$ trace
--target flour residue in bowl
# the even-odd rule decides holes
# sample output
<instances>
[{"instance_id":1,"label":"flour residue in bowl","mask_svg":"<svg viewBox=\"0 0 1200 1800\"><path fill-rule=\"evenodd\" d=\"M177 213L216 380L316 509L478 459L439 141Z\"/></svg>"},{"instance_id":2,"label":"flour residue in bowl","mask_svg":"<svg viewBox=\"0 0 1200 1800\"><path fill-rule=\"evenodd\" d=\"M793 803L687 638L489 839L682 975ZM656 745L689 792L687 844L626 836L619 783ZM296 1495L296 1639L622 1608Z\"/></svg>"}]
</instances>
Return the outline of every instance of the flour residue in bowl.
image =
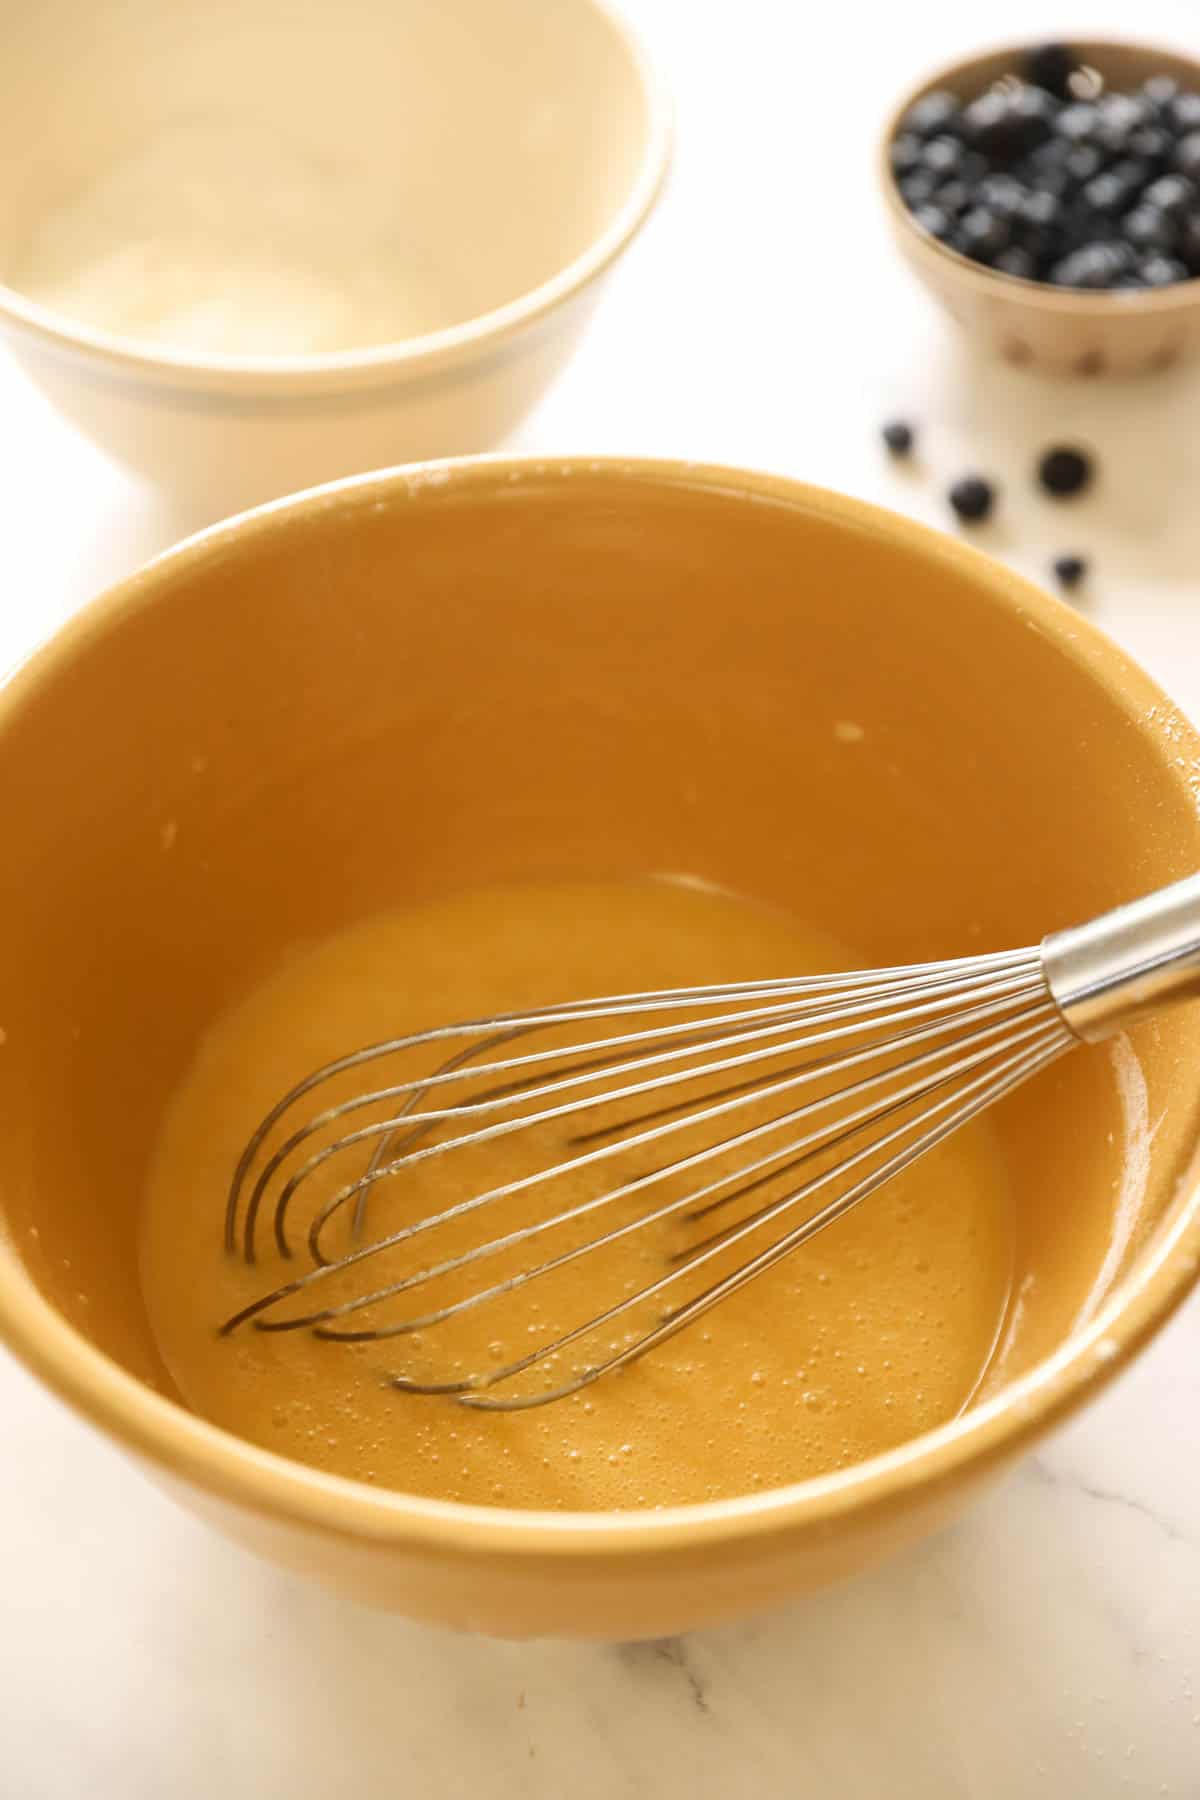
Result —
<instances>
[{"instance_id":1,"label":"flour residue in bowl","mask_svg":"<svg viewBox=\"0 0 1200 1800\"><path fill-rule=\"evenodd\" d=\"M976 1120L788 1260L632 1367L547 1407L498 1417L464 1411L448 1399L405 1396L384 1385L391 1369L430 1362L453 1376L556 1338L567 1324L663 1273L663 1241L638 1232L516 1294L512 1308L465 1313L456 1323L381 1343L331 1344L304 1333L216 1335L217 1323L299 1269L278 1259L267 1220L255 1269L221 1249L229 1174L254 1124L292 1082L345 1049L427 1025L581 994L809 974L853 965L850 953L804 922L698 882L608 881L497 886L374 918L299 953L210 1027L166 1113L153 1157L143 1221L142 1278L152 1328L182 1395L197 1411L255 1442L320 1468L412 1493L493 1504L574 1509L648 1507L748 1494L849 1465L951 1419L969 1400L987 1363L1008 1298L1012 1261L1011 1201L989 1123ZM479 1172L449 1158L424 1162L380 1194L371 1229L454 1205L479 1189ZM486 1186L512 1180L512 1137L487 1147ZM647 1154L632 1144L608 1165L616 1182L644 1174ZM462 1218L439 1243L439 1256L478 1240L478 1219ZM331 1168L332 1187L316 1192L293 1223L300 1244L309 1218L340 1182ZM546 1160L565 1155L557 1139Z\"/></svg>"},{"instance_id":2,"label":"flour residue in bowl","mask_svg":"<svg viewBox=\"0 0 1200 1800\"><path fill-rule=\"evenodd\" d=\"M54 203L36 222L21 252L3 272L8 285L70 320L119 336L186 352L277 357L341 350L418 336L451 323L446 271L408 226L389 171L307 146L269 125L212 116L167 127Z\"/></svg>"}]
</instances>

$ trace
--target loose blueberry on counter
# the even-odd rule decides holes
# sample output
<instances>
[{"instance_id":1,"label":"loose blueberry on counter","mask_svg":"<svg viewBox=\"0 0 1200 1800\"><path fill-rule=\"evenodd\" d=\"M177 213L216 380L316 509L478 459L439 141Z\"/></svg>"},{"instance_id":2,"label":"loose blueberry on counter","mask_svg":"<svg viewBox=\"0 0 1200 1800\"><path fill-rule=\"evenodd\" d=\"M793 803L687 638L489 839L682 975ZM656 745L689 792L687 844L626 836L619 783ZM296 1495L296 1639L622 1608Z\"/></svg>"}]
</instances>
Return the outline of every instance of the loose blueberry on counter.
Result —
<instances>
[{"instance_id":1,"label":"loose blueberry on counter","mask_svg":"<svg viewBox=\"0 0 1200 1800\"><path fill-rule=\"evenodd\" d=\"M908 421L897 419L888 422L883 426L881 435L887 450L895 457L906 457L913 449L915 442L915 432L913 427Z\"/></svg>"},{"instance_id":2,"label":"loose blueberry on counter","mask_svg":"<svg viewBox=\"0 0 1200 1800\"><path fill-rule=\"evenodd\" d=\"M988 480L976 475L969 475L961 478L952 485L948 493L950 506L960 521L971 524L983 522L993 510L996 496L994 487Z\"/></svg>"},{"instance_id":3,"label":"loose blueberry on counter","mask_svg":"<svg viewBox=\"0 0 1200 1800\"><path fill-rule=\"evenodd\" d=\"M1084 490L1093 478L1093 461L1088 453L1074 446L1053 446L1045 451L1039 459L1037 473L1039 484L1046 493L1056 498L1070 497Z\"/></svg>"},{"instance_id":4,"label":"loose blueberry on counter","mask_svg":"<svg viewBox=\"0 0 1200 1800\"><path fill-rule=\"evenodd\" d=\"M1065 591L1072 591L1081 584L1088 572L1088 562L1083 556L1075 554L1062 554L1055 558L1053 564L1053 572L1061 588Z\"/></svg>"}]
</instances>

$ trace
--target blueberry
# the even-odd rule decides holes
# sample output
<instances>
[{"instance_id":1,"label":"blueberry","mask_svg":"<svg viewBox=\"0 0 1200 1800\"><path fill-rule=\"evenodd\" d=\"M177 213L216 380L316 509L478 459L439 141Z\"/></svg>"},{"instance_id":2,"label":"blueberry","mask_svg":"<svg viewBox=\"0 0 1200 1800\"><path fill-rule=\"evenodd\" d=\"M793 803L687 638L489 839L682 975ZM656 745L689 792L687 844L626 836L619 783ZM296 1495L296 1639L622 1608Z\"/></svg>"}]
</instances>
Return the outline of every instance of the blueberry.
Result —
<instances>
[{"instance_id":1,"label":"blueberry","mask_svg":"<svg viewBox=\"0 0 1200 1800\"><path fill-rule=\"evenodd\" d=\"M1007 101L1001 93L995 90L989 90L970 101L964 109L963 118L964 134L969 141L976 142L987 139L1007 121Z\"/></svg>"},{"instance_id":2,"label":"blueberry","mask_svg":"<svg viewBox=\"0 0 1200 1800\"><path fill-rule=\"evenodd\" d=\"M1030 191L1060 199L1070 192L1074 185L1065 166L1065 154L1054 166L1046 167L1030 163L1023 168L1022 173L1025 184ZM1066 151L1066 145L1059 145L1060 150Z\"/></svg>"},{"instance_id":3,"label":"blueberry","mask_svg":"<svg viewBox=\"0 0 1200 1800\"><path fill-rule=\"evenodd\" d=\"M1070 79L1078 64L1078 59L1068 47L1059 43L1048 43L1031 49L1025 57L1023 72L1026 80L1061 100L1070 98Z\"/></svg>"},{"instance_id":4,"label":"blueberry","mask_svg":"<svg viewBox=\"0 0 1200 1800\"><path fill-rule=\"evenodd\" d=\"M1175 147L1172 160L1175 169L1180 173L1190 178L1200 180L1200 130L1195 130L1180 138Z\"/></svg>"},{"instance_id":5,"label":"blueberry","mask_svg":"<svg viewBox=\"0 0 1200 1800\"><path fill-rule=\"evenodd\" d=\"M919 99L907 113L902 123L902 131L913 134L922 139L957 130L960 124L961 104L958 98L947 90L935 90Z\"/></svg>"},{"instance_id":6,"label":"blueberry","mask_svg":"<svg viewBox=\"0 0 1200 1800\"><path fill-rule=\"evenodd\" d=\"M1037 263L1033 251L1021 245L1011 245L996 255L993 266L996 271L1015 278L1033 280L1037 275Z\"/></svg>"},{"instance_id":7,"label":"blueberry","mask_svg":"<svg viewBox=\"0 0 1200 1800\"><path fill-rule=\"evenodd\" d=\"M1038 228L1044 228L1055 225L1062 216L1063 209L1061 199L1041 188L1027 193L1020 208L1019 217L1022 223Z\"/></svg>"},{"instance_id":8,"label":"blueberry","mask_svg":"<svg viewBox=\"0 0 1200 1800\"><path fill-rule=\"evenodd\" d=\"M1159 207L1143 202L1121 220L1121 230L1126 241L1137 249L1145 251L1168 252L1174 247L1177 235L1174 223Z\"/></svg>"},{"instance_id":9,"label":"blueberry","mask_svg":"<svg viewBox=\"0 0 1200 1800\"><path fill-rule=\"evenodd\" d=\"M1072 146L1071 141L1060 137L1053 137L1032 151L1026 160L1031 180L1035 175L1039 182L1052 175L1063 170L1066 158Z\"/></svg>"},{"instance_id":10,"label":"blueberry","mask_svg":"<svg viewBox=\"0 0 1200 1800\"><path fill-rule=\"evenodd\" d=\"M1130 245L1119 239L1105 242L1105 249L1109 265L1110 277L1109 285L1115 285L1117 280L1135 272L1138 264L1138 254Z\"/></svg>"},{"instance_id":11,"label":"blueberry","mask_svg":"<svg viewBox=\"0 0 1200 1800\"><path fill-rule=\"evenodd\" d=\"M1028 192L1020 182L1009 175L997 173L986 176L976 190L976 202L998 217L1010 219L1018 215Z\"/></svg>"},{"instance_id":12,"label":"blueberry","mask_svg":"<svg viewBox=\"0 0 1200 1800\"><path fill-rule=\"evenodd\" d=\"M1160 74L1148 78L1143 84L1141 91L1143 97L1154 111L1160 113L1169 111L1179 91L1178 83L1170 76Z\"/></svg>"},{"instance_id":13,"label":"blueberry","mask_svg":"<svg viewBox=\"0 0 1200 1800\"><path fill-rule=\"evenodd\" d=\"M1094 262L1085 251L1074 250L1054 263L1049 270L1047 278L1052 285L1068 287L1082 287L1100 285L1093 277Z\"/></svg>"},{"instance_id":14,"label":"blueberry","mask_svg":"<svg viewBox=\"0 0 1200 1800\"><path fill-rule=\"evenodd\" d=\"M1102 170L1104 163L1104 156L1098 148L1089 144L1080 144L1072 148L1065 161L1065 170L1070 179L1079 186L1084 186Z\"/></svg>"},{"instance_id":15,"label":"blueberry","mask_svg":"<svg viewBox=\"0 0 1200 1800\"><path fill-rule=\"evenodd\" d=\"M971 187L965 182L959 179L953 179L937 187L933 197L937 205L947 213L957 215L964 211L973 203L973 193Z\"/></svg>"},{"instance_id":16,"label":"blueberry","mask_svg":"<svg viewBox=\"0 0 1200 1800\"><path fill-rule=\"evenodd\" d=\"M915 442L915 434L913 426L905 420L898 419L887 422L883 427L881 435L884 443L889 452L896 457L906 457L913 449Z\"/></svg>"},{"instance_id":17,"label":"blueberry","mask_svg":"<svg viewBox=\"0 0 1200 1800\"><path fill-rule=\"evenodd\" d=\"M1116 228L1114 222L1099 217L1081 198L1064 205L1055 237L1064 255L1100 246L1105 251Z\"/></svg>"},{"instance_id":18,"label":"blueberry","mask_svg":"<svg viewBox=\"0 0 1200 1800\"><path fill-rule=\"evenodd\" d=\"M976 260L989 261L1009 244L1011 236L1010 222L982 206L975 205L965 213L958 225L958 245L964 253Z\"/></svg>"},{"instance_id":19,"label":"blueberry","mask_svg":"<svg viewBox=\"0 0 1200 1800\"><path fill-rule=\"evenodd\" d=\"M900 180L899 187L902 196L910 209L914 209L934 199L939 191L940 184L938 179L931 171L919 169Z\"/></svg>"},{"instance_id":20,"label":"blueberry","mask_svg":"<svg viewBox=\"0 0 1200 1800\"><path fill-rule=\"evenodd\" d=\"M1074 590L1082 583L1088 572L1088 563L1085 557L1075 554L1062 554L1055 558L1053 564L1053 572L1060 587L1065 591Z\"/></svg>"},{"instance_id":21,"label":"blueberry","mask_svg":"<svg viewBox=\"0 0 1200 1800\"><path fill-rule=\"evenodd\" d=\"M963 112L963 129L968 142L997 165L1006 165L1031 144L1049 134L1049 120L1036 117L1021 96L1034 93L1038 90L1021 90L1015 97L998 90L990 90L971 102ZM1053 108L1048 96L1042 95L1040 100Z\"/></svg>"},{"instance_id":22,"label":"blueberry","mask_svg":"<svg viewBox=\"0 0 1200 1800\"><path fill-rule=\"evenodd\" d=\"M1169 217L1178 217L1185 213L1196 197L1196 190L1193 184L1187 177L1177 174L1170 174L1159 177L1143 191L1142 200L1144 204L1156 207Z\"/></svg>"},{"instance_id":23,"label":"blueberry","mask_svg":"<svg viewBox=\"0 0 1200 1800\"><path fill-rule=\"evenodd\" d=\"M1093 141L1099 131L1100 117L1097 105L1089 102L1076 102L1063 108L1055 120L1054 129L1057 135L1073 144L1083 144Z\"/></svg>"},{"instance_id":24,"label":"blueberry","mask_svg":"<svg viewBox=\"0 0 1200 1800\"><path fill-rule=\"evenodd\" d=\"M1109 287L1124 271L1121 260L1115 253L1115 247L1105 242L1093 242L1084 245L1060 260L1048 271L1048 278L1052 284L1063 287L1100 290Z\"/></svg>"},{"instance_id":25,"label":"blueberry","mask_svg":"<svg viewBox=\"0 0 1200 1800\"><path fill-rule=\"evenodd\" d=\"M1122 154L1127 150L1131 138L1136 131L1150 122L1150 109L1142 99L1127 94L1113 93L1104 96L1098 103L1098 121L1095 140L1104 148L1115 154Z\"/></svg>"},{"instance_id":26,"label":"blueberry","mask_svg":"<svg viewBox=\"0 0 1200 1800\"><path fill-rule=\"evenodd\" d=\"M941 179L955 174L961 169L964 153L962 144L956 139L946 136L939 136L924 144L921 159L922 166Z\"/></svg>"},{"instance_id":27,"label":"blueberry","mask_svg":"<svg viewBox=\"0 0 1200 1800\"><path fill-rule=\"evenodd\" d=\"M1065 215L1062 202L1051 193L1040 189L1027 193L1013 227L1015 240L1033 256L1038 265L1037 274L1045 273L1045 266L1056 261L1061 253L1062 229Z\"/></svg>"},{"instance_id":28,"label":"blueberry","mask_svg":"<svg viewBox=\"0 0 1200 1800\"><path fill-rule=\"evenodd\" d=\"M923 150L923 142L911 132L901 132L892 142L890 149L890 164L894 175L901 178L913 172L921 165Z\"/></svg>"},{"instance_id":29,"label":"blueberry","mask_svg":"<svg viewBox=\"0 0 1200 1800\"><path fill-rule=\"evenodd\" d=\"M1146 258L1141 264L1138 271L1141 284L1146 287L1155 288L1169 286L1189 279L1189 268L1177 258L1161 254L1155 254Z\"/></svg>"},{"instance_id":30,"label":"blueberry","mask_svg":"<svg viewBox=\"0 0 1200 1800\"><path fill-rule=\"evenodd\" d=\"M1138 195L1144 187L1154 179L1154 167L1152 163L1141 157L1134 156L1120 159L1113 163L1107 172L1114 174L1126 185L1131 197Z\"/></svg>"},{"instance_id":31,"label":"blueberry","mask_svg":"<svg viewBox=\"0 0 1200 1800\"><path fill-rule=\"evenodd\" d=\"M1093 463L1088 453L1073 446L1054 446L1043 453L1038 462L1037 473L1038 482L1045 492L1057 498L1065 498L1083 491L1091 482L1093 475Z\"/></svg>"},{"instance_id":32,"label":"blueberry","mask_svg":"<svg viewBox=\"0 0 1200 1800\"><path fill-rule=\"evenodd\" d=\"M949 216L939 207L930 201L914 208L912 215L916 224L923 230L939 240L946 240L951 234L952 222Z\"/></svg>"},{"instance_id":33,"label":"blueberry","mask_svg":"<svg viewBox=\"0 0 1200 1800\"><path fill-rule=\"evenodd\" d=\"M1018 151L1026 153L1049 139L1060 110L1058 102L1048 93L1039 87L1023 85L1009 96L1009 128L1016 135Z\"/></svg>"},{"instance_id":34,"label":"blueberry","mask_svg":"<svg viewBox=\"0 0 1200 1800\"><path fill-rule=\"evenodd\" d=\"M1132 133L1128 142L1129 151L1134 156L1156 165L1165 163L1169 156L1173 142L1172 134L1160 125L1147 124Z\"/></svg>"},{"instance_id":35,"label":"blueberry","mask_svg":"<svg viewBox=\"0 0 1200 1800\"><path fill-rule=\"evenodd\" d=\"M955 482L950 489L948 495L949 502L958 519L965 523L979 523L986 519L992 511L996 496L994 487L988 480L976 475L968 475Z\"/></svg>"},{"instance_id":36,"label":"blueberry","mask_svg":"<svg viewBox=\"0 0 1200 1800\"><path fill-rule=\"evenodd\" d=\"M1111 217L1123 213L1129 205L1132 195L1129 184L1121 178L1114 169L1098 174L1089 181L1083 191L1083 198L1094 213Z\"/></svg>"},{"instance_id":37,"label":"blueberry","mask_svg":"<svg viewBox=\"0 0 1200 1800\"><path fill-rule=\"evenodd\" d=\"M1190 93L1180 93L1175 99L1171 108L1172 120L1178 131L1189 134L1200 129L1200 94Z\"/></svg>"}]
</instances>

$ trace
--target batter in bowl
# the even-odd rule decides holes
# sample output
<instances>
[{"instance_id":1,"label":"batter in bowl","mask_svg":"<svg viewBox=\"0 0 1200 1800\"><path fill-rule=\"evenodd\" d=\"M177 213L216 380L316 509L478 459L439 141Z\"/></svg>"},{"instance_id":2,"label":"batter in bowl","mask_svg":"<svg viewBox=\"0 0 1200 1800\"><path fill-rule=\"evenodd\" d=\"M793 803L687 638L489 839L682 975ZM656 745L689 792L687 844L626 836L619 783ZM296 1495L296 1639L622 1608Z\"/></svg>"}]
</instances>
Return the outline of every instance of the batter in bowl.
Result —
<instances>
[{"instance_id":1,"label":"batter in bowl","mask_svg":"<svg viewBox=\"0 0 1200 1800\"><path fill-rule=\"evenodd\" d=\"M223 1210L231 1172L250 1133L273 1102L304 1074L353 1047L439 1023L584 995L815 973L858 966L854 954L788 914L686 880L514 884L467 892L367 920L322 943L303 947L208 1029L166 1113L150 1165L140 1259L146 1306L163 1358L185 1401L203 1416L255 1443L318 1468L407 1493L510 1507L586 1510L650 1507L738 1496L847 1466L954 1417L975 1392L992 1355L1008 1302L1013 1252L1012 1214L1000 1157L987 1122L974 1122L792 1257L627 1370L551 1405L504 1415L472 1413L448 1399L407 1396L386 1385L387 1373L435 1354L466 1370L518 1353L521 1332L544 1340L661 1269L662 1244L635 1233L597 1259L583 1257L498 1318L487 1307L465 1319L445 1348L429 1332L379 1343L331 1344L304 1332L216 1334L221 1321L304 1266L279 1261L267 1226L255 1269L222 1250ZM453 1157L424 1164L398 1200L385 1194L371 1204L432 1211L483 1185L479 1168L452 1171ZM486 1183L505 1178L507 1150L489 1151ZM339 1185L333 1176L294 1223L300 1240L313 1205ZM477 1220L439 1254L480 1238ZM380 1233L392 1222L386 1211L369 1222Z\"/></svg>"}]
</instances>

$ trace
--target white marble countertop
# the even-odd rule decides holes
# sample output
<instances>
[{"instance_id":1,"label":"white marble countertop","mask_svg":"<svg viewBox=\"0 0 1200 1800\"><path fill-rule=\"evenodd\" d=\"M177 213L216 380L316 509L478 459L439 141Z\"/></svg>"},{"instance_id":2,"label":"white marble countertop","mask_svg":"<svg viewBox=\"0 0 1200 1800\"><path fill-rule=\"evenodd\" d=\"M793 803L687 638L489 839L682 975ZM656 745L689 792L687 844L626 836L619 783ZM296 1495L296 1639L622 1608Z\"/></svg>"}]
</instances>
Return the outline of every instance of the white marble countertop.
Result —
<instances>
[{"instance_id":1,"label":"white marble countertop","mask_svg":"<svg viewBox=\"0 0 1200 1800\"><path fill-rule=\"evenodd\" d=\"M177 1511L8 1360L0 1360L0 1800L302 1800L525 1795L532 1800L757 1796L761 1800L1091 1800L1200 1795L1200 1303L1193 1302L1105 1399L1046 1446L960 1526L870 1576L761 1622L641 1648L505 1644L453 1638L361 1610L247 1558ZM1094 555L1093 611L1194 714L1200 714L1200 375L1116 386L1046 384L972 361L891 261L871 189L868 135L896 87L931 63L989 39L1134 29L1122 0L1069 4L1051 21L1036 0L807 8L773 0L627 0L670 73L680 109L678 165L662 211L616 278L580 356L518 439L523 448L664 452L772 466L944 522L943 486L969 464L995 471L1007 485L1002 515L981 541L1038 575L1055 549ZM0 364L0 664L192 522L126 481L52 416L8 363ZM1095 496L1066 510L1033 497L1027 471L1037 447L1060 435L1094 442L1104 465ZM901 476L878 452L877 425L895 410L923 423L921 468ZM1142 0L1139 30L1200 45L1195 0Z\"/></svg>"}]
</instances>

